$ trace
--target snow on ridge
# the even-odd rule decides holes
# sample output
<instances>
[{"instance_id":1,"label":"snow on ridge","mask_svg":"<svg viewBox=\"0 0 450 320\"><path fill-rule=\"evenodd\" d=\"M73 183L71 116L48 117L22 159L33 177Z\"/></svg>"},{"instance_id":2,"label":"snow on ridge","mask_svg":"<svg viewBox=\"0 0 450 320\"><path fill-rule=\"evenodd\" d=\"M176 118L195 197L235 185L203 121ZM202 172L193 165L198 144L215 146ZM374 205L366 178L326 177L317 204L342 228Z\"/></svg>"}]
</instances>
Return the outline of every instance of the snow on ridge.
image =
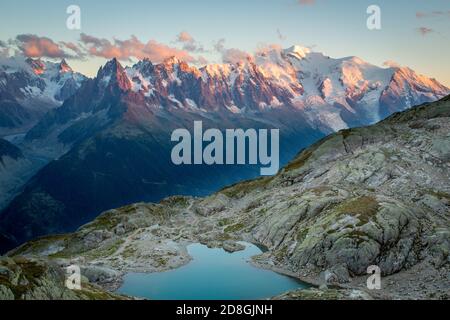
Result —
<instances>
[{"instance_id":1,"label":"snow on ridge","mask_svg":"<svg viewBox=\"0 0 450 320\"><path fill-rule=\"evenodd\" d=\"M63 102L57 99L62 89L68 81L72 81L79 87L86 77L73 71L64 60L59 63L37 59L33 59L22 56L14 56L0 58L0 71L8 75L19 73L24 73L25 78L29 79L28 83L22 84L24 86L18 89L26 96L25 100L30 99L34 100L39 99L58 106ZM43 86L34 85L38 80ZM21 85L19 82L17 85Z\"/></svg>"}]
</instances>

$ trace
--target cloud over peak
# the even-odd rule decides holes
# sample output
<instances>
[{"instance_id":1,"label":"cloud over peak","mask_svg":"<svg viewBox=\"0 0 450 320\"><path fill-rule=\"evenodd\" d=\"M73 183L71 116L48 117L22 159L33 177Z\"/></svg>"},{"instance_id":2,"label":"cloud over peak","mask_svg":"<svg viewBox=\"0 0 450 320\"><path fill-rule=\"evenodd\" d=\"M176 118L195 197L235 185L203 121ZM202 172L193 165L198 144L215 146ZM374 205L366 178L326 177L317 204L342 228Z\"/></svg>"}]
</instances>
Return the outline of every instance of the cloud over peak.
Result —
<instances>
[{"instance_id":1,"label":"cloud over peak","mask_svg":"<svg viewBox=\"0 0 450 320\"><path fill-rule=\"evenodd\" d=\"M221 39L220 39L214 44L214 48L217 52L221 54L222 61L225 63L229 63L233 64L245 61L248 61L253 59L253 55L249 53L236 48L226 48L225 45L226 40L223 38Z\"/></svg>"},{"instance_id":2,"label":"cloud over peak","mask_svg":"<svg viewBox=\"0 0 450 320\"><path fill-rule=\"evenodd\" d=\"M35 58L39 57L56 58L69 58L73 57L70 53L66 52L63 45L55 42L51 39L46 37L40 37L36 35L32 34L19 34L14 40L10 41L15 44L18 50L26 56Z\"/></svg>"},{"instance_id":3,"label":"cloud over peak","mask_svg":"<svg viewBox=\"0 0 450 320\"><path fill-rule=\"evenodd\" d=\"M395 61L391 60L386 60L388 61L383 62L383 66L389 67L392 68L400 68L401 66L400 64Z\"/></svg>"},{"instance_id":4,"label":"cloud over peak","mask_svg":"<svg viewBox=\"0 0 450 320\"><path fill-rule=\"evenodd\" d=\"M106 58L107 59L116 58L125 61L129 61L134 58L140 60L147 58L154 62L160 62L170 57L174 56L182 60L189 62L194 62L197 60L185 50L182 50L165 45L154 40L150 40L144 43L134 36L124 40L116 39L112 41L104 38L99 38L82 33L80 39L81 42L85 45L89 55Z\"/></svg>"},{"instance_id":5,"label":"cloud over peak","mask_svg":"<svg viewBox=\"0 0 450 320\"><path fill-rule=\"evenodd\" d=\"M88 57L101 57L107 59L116 58L123 61L130 61L134 59L140 60L147 58L157 63L174 56L181 60L192 63L205 63L206 59L202 57L195 57L190 53L194 53L204 52L203 47L199 44L186 32L179 34L178 39L183 45L181 49L160 43L155 40L142 41L135 36L123 40L115 38L112 40L96 37L85 33L81 33L79 40L74 42L54 41L48 37L31 34L19 34L14 38L7 41L0 41L0 50L4 56L10 49L25 56L33 58L41 58L60 59L64 58L77 59L84 59Z\"/></svg>"}]
</instances>

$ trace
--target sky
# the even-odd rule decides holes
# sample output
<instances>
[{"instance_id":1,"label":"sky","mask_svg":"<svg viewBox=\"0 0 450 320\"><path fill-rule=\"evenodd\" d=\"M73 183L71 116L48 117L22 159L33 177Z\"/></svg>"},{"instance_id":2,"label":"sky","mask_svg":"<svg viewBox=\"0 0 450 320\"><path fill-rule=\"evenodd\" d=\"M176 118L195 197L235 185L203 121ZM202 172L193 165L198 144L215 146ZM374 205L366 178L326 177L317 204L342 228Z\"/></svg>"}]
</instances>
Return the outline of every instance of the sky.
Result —
<instances>
[{"instance_id":1,"label":"sky","mask_svg":"<svg viewBox=\"0 0 450 320\"><path fill-rule=\"evenodd\" d=\"M199 65L232 60L265 46L276 44L286 48L296 44L308 47L335 58L350 56L357 56L371 63L382 66L386 61L411 68L424 75L434 78L450 87L450 0L239 0L171 0L159 1L129 0L125 1L103 0L90 1L84 0L42 0L38 1L16 0L0 3L0 54L14 54L18 52L29 56L56 59L64 57L75 70L90 76L95 75L99 67L115 55L126 65L148 56L154 63L170 55L175 55L191 63ZM378 5L381 10L381 30L368 30L366 23L369 16L366 11L370 5ZM66 12L68 5L80 6L81 30L72 30L66 27L66 21L69 16Z\"/></svg>"}]
</instances>

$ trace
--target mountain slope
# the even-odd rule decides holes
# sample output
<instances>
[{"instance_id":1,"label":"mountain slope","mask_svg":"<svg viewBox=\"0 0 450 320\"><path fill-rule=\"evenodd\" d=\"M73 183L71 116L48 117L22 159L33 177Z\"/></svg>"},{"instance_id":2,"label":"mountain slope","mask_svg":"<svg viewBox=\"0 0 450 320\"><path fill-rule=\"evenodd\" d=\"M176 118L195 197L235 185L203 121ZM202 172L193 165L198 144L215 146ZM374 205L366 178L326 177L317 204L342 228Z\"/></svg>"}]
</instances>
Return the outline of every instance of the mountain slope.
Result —
<instances>
[{"instance_id":1,"label":"mountain slope","mask_svg":"<svg viewBox=\"0 0 450 320\"><path fill-rule=\"evenodd\" d=\"M15 186L19 184L24 184L25 182L20 172L31 166L31 163L25 157L20 149L4 139L0 139L0 203L3 203L11 199L11 197L14 193Z\"/></svg>"},{"instance_id":2,"label":"mountain slope","mask_svg":"<svg viewBox=\"0 0 450 320\"><path fill-rule=\"evenodd\" d=\"M27 259L22 257L10 258L0 257L0 266L2 273L0 276L0 300L125 300L129 298L122 296L106 292L97 286L87 283L83 283L83 289L78 291L72 291L64 286L65 276L64 269L55 263L50 263L37 259Z\"/></svg>"},{"instance_id":3,"label":"mountain slope","mask_svg":"<svg viewBox=\"0 0 450 320\"><path fill-rule=\"evenodd\" d=\"M127 272L148 272L166 270L188 263L184 247L189 243L198 242L221 247L240 240L251 241L267 247L269 251L253 259L256 265L297 276L312 283L332 285L337 289L316 289L288 293L278 298L287 299L335 298L350 297L392 299L448 299L450 262L448 253L450 249L450 138L450 96L435 103L423 105L393 116L374 126L342 131L326 138L304 150L276 176L236 184L206 198L173 197L156 204L136 204L107 212L73 234L46 238L28 243L13 251L9 255L39 256L51 260L84 257L83 268L90 269L101 263L108 288ZM383 273L382 290L370 291L366 288L366 270L369 265L378 265Z\"/></svg>"},{"instance_id":4,"label":"mountain slope","mask_svg":"<svg viewBox=\"0 0 450 320\"><path fill-rule=\"evenodd\" d=\"M0 160L3 164L4 159L2 159L8 157L14 160L16 160L22 157L23 157L23 155L19 148L15 147L14 145L3 139L0 139Z\"/></svg>"}]
</instances>

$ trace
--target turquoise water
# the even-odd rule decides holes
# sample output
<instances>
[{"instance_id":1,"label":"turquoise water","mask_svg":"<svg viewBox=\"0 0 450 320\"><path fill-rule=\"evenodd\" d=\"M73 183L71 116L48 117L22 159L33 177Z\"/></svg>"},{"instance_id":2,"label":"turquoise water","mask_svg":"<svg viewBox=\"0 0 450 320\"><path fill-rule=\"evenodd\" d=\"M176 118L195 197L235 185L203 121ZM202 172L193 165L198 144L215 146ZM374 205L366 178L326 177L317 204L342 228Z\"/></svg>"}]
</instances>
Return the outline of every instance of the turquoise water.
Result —
<instances>
[{"instance_id":1,"label":"turquoise water","mask_svg":"<svg viewBox=\"0 0 450 320\"><path fill-rule=\"evenodd\" d=\"M188 246L188 252L194 258L189 264L180 268L166 272L145 274L141 273L129 273L124 278L124 282L118 292L123 294L157 300L225 300L264 299L283 293L289 290L306 287L306 285L292 278L267 270L257 268L248 263L250 258L263 252L254 244L242 243L246 245L246 250L229 254L222 249L212 249L200 244L195 244Z\"/></svg>"}]
</instances>

